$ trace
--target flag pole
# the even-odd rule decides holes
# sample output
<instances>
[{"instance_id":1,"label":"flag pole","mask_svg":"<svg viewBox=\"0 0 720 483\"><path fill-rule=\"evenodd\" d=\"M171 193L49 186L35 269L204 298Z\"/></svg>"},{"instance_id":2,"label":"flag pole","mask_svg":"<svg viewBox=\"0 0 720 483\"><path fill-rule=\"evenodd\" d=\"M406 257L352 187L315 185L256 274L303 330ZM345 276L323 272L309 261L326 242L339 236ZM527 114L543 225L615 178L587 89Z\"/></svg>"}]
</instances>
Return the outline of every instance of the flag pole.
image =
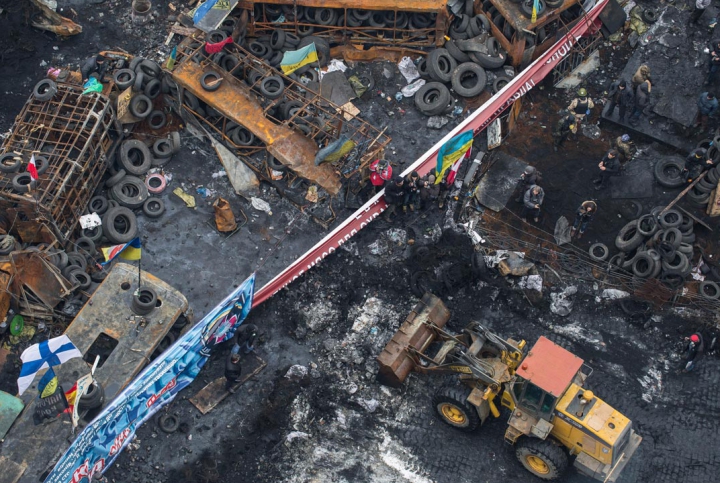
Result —
<instances>
[{"instance_id":1,"label":"flag pole","mask_svg":"<svg viewBox=\"0 0 720 483\"><path fill-rule=\"evenodd\" d=\"M141 287L141 262L142 258L141 258L139 259L138 260L138 289L142 288Z\"/></svg>"}]
</instances>

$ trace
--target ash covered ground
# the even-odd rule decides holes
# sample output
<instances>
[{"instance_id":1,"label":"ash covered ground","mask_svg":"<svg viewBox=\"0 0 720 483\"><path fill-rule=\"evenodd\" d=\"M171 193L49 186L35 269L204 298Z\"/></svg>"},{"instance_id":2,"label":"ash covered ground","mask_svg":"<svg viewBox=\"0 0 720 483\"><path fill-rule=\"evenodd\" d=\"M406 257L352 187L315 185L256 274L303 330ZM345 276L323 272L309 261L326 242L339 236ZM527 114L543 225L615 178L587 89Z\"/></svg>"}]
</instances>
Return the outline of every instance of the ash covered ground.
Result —
<instances>
[{"instance_id":1,"label":"ash covered ground","mask_svg":"<svg viewBox=\"0 0 720 483\"><path fill-rule=\"evenodd\" d=\"M487 282L474 279L469 268L472 244L449 217L453 210L407 214L391 224L378 220L314 270L250 314L249 321L262 329L257 354L268 362L267 368L205 417L185 399L222 374L228 346L215 353L194 384L164 410L180 416L183 430L167 435L151 419L106 475L113 482L405 482L537 481L516 462L513 449L503 443L506 415L469 435L447 427L434 416L430 403L433 392L448 379L411 376L400 390L378 385L375 359L417 300L410 291L407 279L419 269L437 270L450 264L462 275L451 288L435 287L453 313L448 327L459 331L469 320L478 320L502 335L533 341L543 334L580 356L594 369L588 385L602 398L632 419L644 440L620 482L711 482L720 471L720 424L719 361L712 355L704 356L694 374L680 374L677 346L682 337L702 327L708 316L678 311L628 318L613 301L603 300L593 284L580 284L572 313L565 319L549 312L549 293L576 284L572 279L553 279L542 300L531 305L522 292L503 280ZM261 196L273 206L274 216L252 211L246 202L234 197L226 179L212 177L221 167L208 146L187 138L182 152L168 167L175 177L171 186L207 186L250 215L249 224L228 240L209 229L210 199L193 212L166 191L167 215L158 221L140 222L146 253L142 266L185 293L198 318L269 256L258 276L262 285L325 233L266 186ZM129 26L130 1L108 2L101 5L63 4L78 13L74 20L85 27L83 35L64 41L29 28L18 4L4 1L1 19L7 28L0 42L3 54L0 75L4 100L0 115L0 129L8 130L33 86L50 65L75 64L99 50L118 47L145 56L170 50L160 46L167 34L168 5L161 3L156 21L143 28ZM604 126L599 140L577 135L558 156L552 152L549 130L570 96L547 87L531 93L518 129L501 149L543 170L549 197L541 227L550 231L558 214L569 216L586 195L597 162L619 130ZM399 105L371 93L357 103L365 119L378 126L388 126L393 142L388 156L401 169L443 136L458 120L439 130L429 129L408 100ZM601 201L601 211L581 245L611 240L629 208L627 201ZM630 52L604 48L604 68L591 77L591 95L597 97L622 67ZM393 94L403 80L395 69L393 79L384 78L382 62L358 67L373 72L377 89ZM642 202L644 211L675 196L659 191ZM649 157L668 148L638 139L638 146ZM562 482L590 482L571 470ZM288 228L291 234L275 249Z\"/></svg>"}]
</instances>

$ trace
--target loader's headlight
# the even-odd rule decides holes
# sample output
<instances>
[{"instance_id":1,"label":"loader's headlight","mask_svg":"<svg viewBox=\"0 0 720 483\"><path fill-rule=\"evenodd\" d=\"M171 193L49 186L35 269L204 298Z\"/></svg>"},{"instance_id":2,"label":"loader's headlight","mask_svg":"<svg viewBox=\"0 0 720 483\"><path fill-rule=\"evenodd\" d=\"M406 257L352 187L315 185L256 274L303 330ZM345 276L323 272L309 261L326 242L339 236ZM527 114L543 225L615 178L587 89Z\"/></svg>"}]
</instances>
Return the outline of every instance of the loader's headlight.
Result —
<instances>
[{"instance_id":1,"label":"loader's headlight","mask_svg":"<svg viewBox=\"0 0 720 483\"><path fill-rule=\"evenodd\" d=\"M602 447L602 452L605 453L609 453L609 449L605 447Z\"/></svg>"}]
</instances>

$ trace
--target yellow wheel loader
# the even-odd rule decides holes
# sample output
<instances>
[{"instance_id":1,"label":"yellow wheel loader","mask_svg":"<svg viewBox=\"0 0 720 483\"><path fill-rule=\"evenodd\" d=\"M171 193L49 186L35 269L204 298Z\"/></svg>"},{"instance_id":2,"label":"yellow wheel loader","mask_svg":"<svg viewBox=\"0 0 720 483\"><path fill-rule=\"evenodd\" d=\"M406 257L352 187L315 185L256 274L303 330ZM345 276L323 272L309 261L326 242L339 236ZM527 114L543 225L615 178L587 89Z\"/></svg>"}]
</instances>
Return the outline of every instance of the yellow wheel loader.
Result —
<instances>
[{"instance_id":1,"label":"yellow wheel loader","mask_svg":"<svg viewBox=\"0 0 720 483\"><path fill-rule=\"evenodd\" d=\"M453 335L443 329L451 315L441 300L430 294L425 294L378 357L380 382L397 388L412 371L430 374L456 374L461 384L441 388L433 398L433 405L439 417L450 426L470 432L486 422L490 415L497 419L501 416L500 407L508 408L510 414L504 440L515 446L517 458L526 469L541 479L552 480L559 478L572 461L578 472L604 482L615 482L643 439L634 431L630 420L583 386L591 371L584 361L543 336L529 350L524 340L503 339L476 322L472 322L459 334Z\"/></svg>"}]
</instances>

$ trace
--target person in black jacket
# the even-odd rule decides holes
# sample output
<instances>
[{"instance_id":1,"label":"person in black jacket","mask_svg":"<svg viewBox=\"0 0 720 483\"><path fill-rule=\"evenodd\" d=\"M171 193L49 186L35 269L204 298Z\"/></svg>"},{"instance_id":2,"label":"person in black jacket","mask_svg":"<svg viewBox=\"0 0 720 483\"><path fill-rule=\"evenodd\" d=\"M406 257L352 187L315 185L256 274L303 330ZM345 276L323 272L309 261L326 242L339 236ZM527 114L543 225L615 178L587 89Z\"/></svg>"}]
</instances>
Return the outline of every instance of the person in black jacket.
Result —
<instances>
[{"instance_id":1,"label":"person in black jacket","mask_svg":"<svg viewBox=\"0 0 720 483\"><path fill-rule=\"evenodd\" d=\"M518 181L518 186L520 190L519 196L515 199L519 203L523 201L523 197L526 191L532 186L537 184L538 180L538 173L536 169L532 166L526 166L525 170L521 175Z\"/></svg>"},{"instance_id":2,"label":"person in black jacket","mask_svg":"<svg viewBox=\"0 0 720 483\"><path fill-rule=\"evenodd\" d=\"M703 352L704 347L702 335L699 333L694 333L689 338L685 338L686 344L684 350L684 357L685 361L684 372L690 372L695 368L698 355Z\"/></svg>"},{"instance_id":3,"label":"person in black jacket","mask_svg":"<svg viewBox=\"0 0 720 483\"><path fill-rule=\"evenodd\" d=\"M387 205L385 216L386 221L391 221L391 217L396 211L398 206L403 204L405 194L404 183L404 178L401 176L397 176L394 181L387 184L385 188L385 201Z\"/></svg>"},{"instance_id":4,"label":"person in black jacket","mask_svg":"<svg viewBox=\"0 0 720 483\"><path fill-rule=\"evenodd\" d=\"M574 115L570 114L564 116L558 121L552 133L554 141L554 151L557 152L571 132L575 133L577 129L577 123Z\"/></svg>"},{"instance_id":5,"label":"person in black jacket","mask_svg":"<svg viewBox=\"0 0 720 483\"><path fill-rule=\"evenodd\" d=\"M521 216L523 221L527 222L528 215L532 216L536 224L539 220L539 216L544 197L544 190L539 186L533 184L525 193L523 198L524 202L523 210Z\"/></svg>"},{"instance_id":6,"label":"person in black jacket","mask_svg":"<svg viewBox=\"0 0 720 483\"><path fill-rule=\"evenodd\" d=\"M606 113L607 118L613 115L616 105L619 109L619 121L624 123L628 108L632 105L634 96L632 90L627 87L627 82L622 79L614 82L610 85L608 96L608 105Z\"/></svg>"},{"instance_id":7,"label":"person in black jacket","mask_svg":"<svg viewBox=\"0 0 720 483\"><path fill-rule=\"evenodd\" d=\"M243 353L247 354L251 352L255 349L254 344L257 334L257 326L253 324L244 324L237 328L233 337L233 345L231 353L235 354L239 354L242 349Z\"/></svg>"},{"instance_id":8,"label":"person in black jacket","mask_svg":"<svg viewBox=\"0 0 720 483\"><path fill-rule=\"evenodd\" d=\"M710 42L709 49L710 50L709 67L708 75L705 82L705 85L710 85L714 80L716 73L720 67L720 39L715 39Z\"/></svg>"},{"instance_id":9,"label":"person in black jacket","mask_svg":"<svg viewBox=\"0 0 720 483\"><path fill-rule=\"evenodd\" d=\"M107 69L107 61L102 55L95 55L85 60L81 67L82 80L83 84L88 80L92 73L97 73L98 81L102 83Z\"/></svg>"},{"instance_id":10,"label":"person in black jacket","mask_svg":"<svg viewBox=\"0 0 720 483\"><path fill-rule=\"evenodd\" d=\"M235 393L234 385L241 381L242 370L240 362L240 355L230 353L227 358L225 366L226 390L232 393Z\"/></svg>"},{"instance_id":11,"label":"person in black jacket","mask_svg":"<svg viewBox=\"0 0 720 483\"><path fill-rule=\"evenodd\" d=\"M412 171L406 178L403 185L405 189L405 194L403 204L403 212L407 211L408 206L412 212L415 210L415 206L419 207L420 197L420 190L423 184L418 173L416 171Z\"/></svg>"},{"instance_id":12,"label":"person in black jacket","mask_svg":"<svg viewBox=\"0 0 720 483\"><path fill-rule=\"evenodd\" d=\"M629 118L629 124L633 126L637 125L638 122L645 109L649 104L650 100L651 84L649 80L647 80L638 85L637 90L636 89L633 111Z\"/></svg>"},{"instance_id":13,"label":"person in black jacket","mask_svg":"<svg viewBox=\"0 0 720 483\"><path fill-rule=\"evenodd\" d=\"M596 190L599 190L605 187L605 183L609 177L614 175L620 171L620 165L618 157L618 152L612 148L598 165L601 172L599 177L594 180Z\"/></svg>"},{"instance_id":14,"label":"person in black jacket","mask_svg":"<svg viewBox=\"0 0 720 483\"><path fill-rule=\"evenodd\" d=\"M695 148L686 158L683 172L686 177L688 183L691 183L706 170L713 166L713 160L707 156L707 150L703 148Z\"/></svg>"}]
</instances>

